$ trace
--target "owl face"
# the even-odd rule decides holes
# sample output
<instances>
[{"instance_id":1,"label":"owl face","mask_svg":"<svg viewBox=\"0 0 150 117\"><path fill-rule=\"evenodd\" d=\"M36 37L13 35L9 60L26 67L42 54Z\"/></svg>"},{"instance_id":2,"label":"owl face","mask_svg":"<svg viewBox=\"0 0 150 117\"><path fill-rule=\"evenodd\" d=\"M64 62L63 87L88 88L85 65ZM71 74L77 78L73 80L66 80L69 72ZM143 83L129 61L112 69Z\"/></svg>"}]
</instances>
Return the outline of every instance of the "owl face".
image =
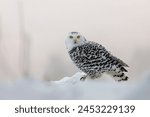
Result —
<instances>
[{"instance_id":1,"label":"owl face","mask_svg":"<svg viewBox=\"0 0 150 117\"><path fill-rule=\"evenodd\" d=\"M67 49L71 50L73 47L81 45L85 43L86 43L86 39L78 32L69 32L65 41L65 42Z\"/></svg>"}]
</instances>

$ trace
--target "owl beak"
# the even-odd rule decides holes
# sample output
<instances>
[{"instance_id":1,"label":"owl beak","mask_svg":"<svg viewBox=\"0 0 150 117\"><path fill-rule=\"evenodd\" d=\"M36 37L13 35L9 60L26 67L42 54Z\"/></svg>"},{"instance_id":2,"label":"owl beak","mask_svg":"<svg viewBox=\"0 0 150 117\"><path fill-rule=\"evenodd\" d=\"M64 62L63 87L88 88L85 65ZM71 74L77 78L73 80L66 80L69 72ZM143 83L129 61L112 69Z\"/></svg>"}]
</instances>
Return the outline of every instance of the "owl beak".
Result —
<instances>
[{"instance_id":1,"label":"owl beak","mask_svg":"<svg viewBox=\"0 0 150 117\"><path fill-rule=\"evenodd\" d=\"M78 43L78 39L75 39L74 42L74 44Z\"/></svg>"},{"instance_id":2,"label":"owl beak","mask_svg":"<svg viewBox=\"0 0 150 117\"><path fill-rule=\"evenodd\" d=\"M77 40L74 40L74 44L78 43L77 42Z\"/></svg>"}]
</instances>

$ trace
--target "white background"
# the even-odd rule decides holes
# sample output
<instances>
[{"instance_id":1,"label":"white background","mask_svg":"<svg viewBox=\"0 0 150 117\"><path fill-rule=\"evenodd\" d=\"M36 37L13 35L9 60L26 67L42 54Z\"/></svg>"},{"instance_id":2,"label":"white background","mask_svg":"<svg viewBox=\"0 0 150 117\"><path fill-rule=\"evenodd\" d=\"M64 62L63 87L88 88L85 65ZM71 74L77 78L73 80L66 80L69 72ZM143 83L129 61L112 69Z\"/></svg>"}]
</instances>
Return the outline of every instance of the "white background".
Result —
<instances>
[{"instance_id":1,"label":"white background","mask_svg":"<svg viewBox=\"0 0 150 117\"><path fill-rule=\"evenodd\" d=\"M94 117L114 117L137 117L146 116L146 117L150 116L150 110L149 112L150 105L150 101L146 101L134 100L123 101L101 100L75 100L70 101L60 100L59 101L57 100L45 101L39 100L32 100L24 101L26 100L18 101L5 100L1 101L0 102L0 115L3 117L44 117L42 116L47 117L79 117L83 116L89 117L93 116ZM77 111L75 111L69 114L50 114L52 113L46 114L15 114L15 107L19 107L17 106L22 105L22 107L28 107L32 106L43 107L51 107L49 106L60 107L66 105L73 109L77 110L78 105L84 105L82 106L91 105L118 105L116 106L125 105L134 105L135 107L135 111L132 113L124 114L120 113L112 114L103 114L99 113L99 114L94 113L90 114L78 114Z\"/></svg>"}]
</instances>

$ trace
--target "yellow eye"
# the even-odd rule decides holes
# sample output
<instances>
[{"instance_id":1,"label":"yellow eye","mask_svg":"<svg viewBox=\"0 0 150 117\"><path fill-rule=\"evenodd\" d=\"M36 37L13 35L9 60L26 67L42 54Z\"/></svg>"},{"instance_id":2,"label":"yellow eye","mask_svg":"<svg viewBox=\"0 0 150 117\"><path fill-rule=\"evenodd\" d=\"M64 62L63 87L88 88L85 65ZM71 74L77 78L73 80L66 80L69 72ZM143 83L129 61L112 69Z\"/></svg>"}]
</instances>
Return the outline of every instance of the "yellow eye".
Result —
<instances>
[{"instance_id":1,"label":"yellow eye","mask_svg":"<svg viewBox=\"0 0 150 117\"><path fill-rule=\"evenodd\" d=\"M72 39L73 37L74 36L70 36L68 37Z\"/></svg>"},{"instance_id":2,"label":"yellow eye","mask_svg":"<svg viewBox=\"0 0 150 117\"><path fill-rule=\"evenodd\" d=\"M79 34L77 37L78 38L80 38Z\"/></svg>"}]
</instances>

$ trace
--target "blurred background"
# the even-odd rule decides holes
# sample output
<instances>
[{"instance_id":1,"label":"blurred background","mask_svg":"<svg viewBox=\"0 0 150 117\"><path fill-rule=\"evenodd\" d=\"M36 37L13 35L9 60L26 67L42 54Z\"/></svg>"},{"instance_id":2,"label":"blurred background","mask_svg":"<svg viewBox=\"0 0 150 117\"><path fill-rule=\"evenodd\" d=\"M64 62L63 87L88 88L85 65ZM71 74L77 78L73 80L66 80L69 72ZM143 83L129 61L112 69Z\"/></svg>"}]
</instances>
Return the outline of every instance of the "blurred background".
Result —
<instances>
[{"instance_id":1,"label":"blurred background","mask_svg":"<svg viewBox=\"0 0 150 117\"><path fill-rule=\"evenodd\" d=\"M94 41L99 43L106 47L112 54L122 59L130 66L129 71L129 78L139 78L143 74L150 71L150 0L0 0L0 80L13 80L18 78L27 77L31 77L44 80L58 80L66 76L70 76L77 72L78 70L74 65L68 55L64 42L66 34L71 31L77 31L84 35L88 40Z\"/></svg>"}]
</instances>

